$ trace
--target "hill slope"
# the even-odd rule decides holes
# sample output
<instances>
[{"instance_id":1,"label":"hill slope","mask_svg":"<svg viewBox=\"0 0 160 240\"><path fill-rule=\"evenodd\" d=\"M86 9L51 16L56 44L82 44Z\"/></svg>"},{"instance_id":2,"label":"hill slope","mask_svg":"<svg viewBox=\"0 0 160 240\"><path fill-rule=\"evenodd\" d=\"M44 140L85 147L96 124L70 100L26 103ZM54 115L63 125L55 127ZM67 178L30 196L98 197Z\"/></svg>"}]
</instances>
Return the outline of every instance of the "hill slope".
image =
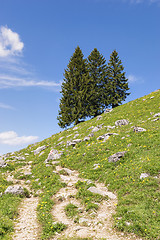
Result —
<instances>
[{"instance_id":1,"label":"hill slope","mask_svg":"<svg viewBox=\"0 0 160 240\"><path fill-rule=\"evenodd\" d=\"M0 197L0 239L10 239L10 234L13 230L13 220L16 216L18 206L22 199L21 197L9 194L3 194L8 186L16 184L20 184L28 189L30 193L34 197L38 196L39 204L37 208L37 212L40 225L39 235L44 239L50 239L57 232L63 231L66 227L64 223L58 222L53 222L52 210L55 203L52 196L62 189L66 184L59 175L65 176L69 174L64 168L78 170L80 179L89 179L93 181L78 181L75 185L77 192L74 198L81 200L81 205L85 210L87 214L96 214L98 207L109 197L91 193L88 189L92 186L97 186L98 182L104 183L110 191L116 195L118 199L116 206L116 212L113 217L114 221L114 227L119 231L133 233L146 239L160 239L160 191L159 187L160 179L160 156L159 152L160 142L160 91L158 90L153 93L118 107L112 111L80 124L70 129L61 132L39 143L27 147L27 148L13 154L4 155L3 158L8 165L0 168L0 192L2 192L2 197ZM81 214L76 212L76 206L68 206L69 214L74 213L71 217L78 222ZM108 158L117 152L124 156L117 158ZM58 175L56 165L59 164L63 167ZM52 162L58 159L60 163ZM27 189L24 196L28 195Z\"/></svg>"}]
</instances>

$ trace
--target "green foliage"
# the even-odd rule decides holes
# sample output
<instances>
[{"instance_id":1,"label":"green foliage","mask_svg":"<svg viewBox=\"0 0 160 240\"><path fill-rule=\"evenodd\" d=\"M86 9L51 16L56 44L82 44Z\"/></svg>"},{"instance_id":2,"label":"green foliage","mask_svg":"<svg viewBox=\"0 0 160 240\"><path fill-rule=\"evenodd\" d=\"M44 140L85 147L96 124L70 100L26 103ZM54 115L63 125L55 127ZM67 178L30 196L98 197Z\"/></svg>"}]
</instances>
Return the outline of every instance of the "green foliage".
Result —
<instances>
[{"instance_id":1,"label":"green foliage","mask_svg":"<svg viewBox=\"0 0 160 240\"><path fill-rule=\"evenodd\" d=\"M89 74L91 81L91 90L90 90L92 93L90 100L90 106L91 104L89 115L94 117L102 113L104 109L104 107L107 107L108 106L107 102L108 96L107 98L108 92L108 88L106 75L107 69L106 61L102 54L95 48L88 57L88 66ZM103 98L106 98L105 106L103 103Z\"/></svg>"},{"instance_id":2,"label":"green foliage","mask_svg":"<svg viewBox=\"0 0 160 240\"><path fill-rule=\"evenodd\" d=\"M107 99L105 95L104 96L103 101L105 105L107 105L109 100L110 105L112 105L112 107L115 107L121 104L126 98L130 93L126 92L129 90L128 85L128 80L125 76L125 72L123 72L124 68L121 61L119 58L118 54L115 49L111 54L110 59L107 67L107 71L108 89L108 94Z\"/></svg>"},{"instance_id":3,"label":"green foliage","mask_svg":"<svg viewBox=\"0 0 160 240\"><path fill-rule=\"evenodd\" d=\"M78 47L77 47L72 57L71 58L66 70L65 71L64 76L64 80L62 84L62 88L61 93L62 93L62 97L60 101L60 109L58 118L59 122L58 124L63 128L72 124L72 123L76 124L80 122L80 120L84 120L88 114L88 107L89 107L88 103L90 95L90 91L89 87L90 85L90 81L87 67L86 60L83 59L83 54L80 48Z\"/></svg>"},{"instance_id":4,"label":"green foliage","mask_svg":"<svg viewBox=\"0 0 160 240\"><path fill-rule=\"evenodd\" d=\"M69 203L65 208L65 212L67 216L73 218L78 212L78 207L71 203Z\"/></svg>"}]
</instances>

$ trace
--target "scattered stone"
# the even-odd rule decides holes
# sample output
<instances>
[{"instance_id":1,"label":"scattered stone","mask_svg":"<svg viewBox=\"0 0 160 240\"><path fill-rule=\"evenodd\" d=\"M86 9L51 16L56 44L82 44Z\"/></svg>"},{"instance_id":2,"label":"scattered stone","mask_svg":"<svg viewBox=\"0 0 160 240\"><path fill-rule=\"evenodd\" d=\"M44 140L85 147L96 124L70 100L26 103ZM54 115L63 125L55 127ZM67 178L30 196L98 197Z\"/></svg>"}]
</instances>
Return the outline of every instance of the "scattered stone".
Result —
<instances>
[{"instance_id":1,"label":"scattered stone","mask_svg":"<svg viewBox=\"0 0 160 240\"><path fill-rule=\"evenodd\" d=\"M60 161L52 161L52 164L55 165L60 163Z\"/></svg>"},{"instance_id":2,"label":"scattered stone","mask_svg":"<svg viewBox=\"0 0 160 240\"><path fill-rule=\"evenodd\" d=\"M88 136L84 137L83 141L89 141L90 139L90 137L86 137Z\"/></svg>"},{"instance_id":3,"label":"scattered stone","mask_svg":"<svg viewBox=\"0 0 160 240\"><path fill-rule=\"evenodd\" d=\"M124 156L127 151L122 151L124 152L118 152L114 154L109 157L108 158L108 162L116 162L120 160L120 158L124 157Z\"/></svg>"},{"instance_id":4,"label":"scattered stone","mask_svg":"<svg viewBox=\"0 0 160 240\"><path fill-rule=\"evenodd\" d=\"M118 120L115 122L115 126L117 126L128 125L129 123L129 121L125 119L121 119L123 120Z\"/></svg>"},{"instance_id":5,"label":"scattered stone","mask_svg":"<svg viewBox=\"0 0 160 240\"><path fill-rule=\"evenodd\" d=\"M160 113L156 113L153 117L155 117L155 118L160 116Z\"/></svg>"},{"instance_id":6,"label":"scattered stone","mask_svg":"<svg viewBox=\"0 0 160 240\"><path fill-rule=\"evenodd\" d=\"M24 172L24 175L27 176L32 175L32 172Z\"/></svg>"},{"instance_id":7,"label":"scattered stone","mask_svg":"<svg viewBox=\"0 0 160 240\"><path fill-rule=\"evenodd\" d=\"M39 180L39 178L35 179L36 182L40 181Z\"/></svg>"},{"instance_id":8,"label":"scattered stone","mask_svg":"<svg viewBox=\"0 0 160 240\"><path fill-rule=\"evenodd\" d=\"M79 136L78 132L77 134L75 134L74 138L73 136L74 139L78 137Z\"/></svg>"},{"instance_id":9,"label":"scattered stone","mask_svg":"<svg viewBox=\"0 0 160 240\"><path fill-rule=\"evenodd\" d=\"M130 143L126 146L129 147L133 144Z\"/></svg>"},{"instance_id":10,"label":"scattered stone","mask_svg":"<svg viewBox=\"0 0 160 240\"><path fill-rule=\"evenodd\" d=\"M71 141L67 141L66 147L67 145L67 147L70 146L75 146L76 144L81 142L83 140L79 139L75 139Z\"/></svg>"},{"instance_id":11,"label":"scattered stone","mask_svg":"<svg viewBox=\"0 0 160 240\"><path fill-rule=\"evenodd\" d=\"M92 133L95 132L99 131L101 129L97 127L94 127L92 131Z\"/></svg>"},{"instance_id":12,"label":"scattered stone","mask_svg":"<svg viewBox=\"0 0 160 240\"><path fill-rule=\"evenodd\" d=\"M143 99L144 102L146 99Z\"/></svg>"},{"instance_id":13,"label":"scattered stone","mask_svg":"<svg viewBox=\"0 0 160 240\"><path fill-rule=\"evenodd\" d=\"M103 196L107 196L111 199L116 199L116 195L111 192L108 192L107 188L105 188L105 190L98 189L97 187L89 187L88 190L89 191L93 193L98 194Z\"/></svg>"},{"instance_id":14,"label":"scattered stone","mask_svg":"<svg viewBox=\"0 0 160 240\"><path fill-rule=\"evenodd\" d=\"M93 126L92 126L87 129L88 130L93 129L95 127Z\"/></svg>"},{"instance_id":15,"label":"scattered stone","mask_svg":"<svg viewBox=\"0 0 160 240\"><path fill-rule=\"evenodd\" d=\"M45 153L44 151L40 153L39 156L39 157Z\"/></svg>"},{"instance_id":16,"label":"scattered stone","mask_svg":"<svg viewBox=\"0 0 160 240\"><path fill-rule=\"evenodd\" d=\"M152 99L155 97L153 96L151 97L149 98Z\"/></svg>"},{"instance_id":17,"label":"scattered stone","mask_svg":"<svg viewBox=\"0 0 160 240\"><path fill-rule=\"evenodd\" d=\"M132 224L129 222L125 222L127 226L130 226Z\"/></svg>"},{"instance_id":18,"label":"scattered stone","mask_svg":"<svg viewBox=\"0 0 160 240\"><path fill-rule=\"evenodd\" d=\"M145 179L143 178L149 177L149 174L145 173L141 173L140 178L141 179Z\"/></svg>"},{"instance_id":19,"label":"scattered stone","mask_svg":"<svg viewBox=\"0 0 160 240\"><path fill-rule=\"evenodd\" d=\"M75 172L67 168L63 168L65 172L69 175L71 175Z\"/></svg>"},{"instance_id":20,"label":"scattered stone","mask_svg":"<svg viewBox=\"0 0 160 240\"><path fill-rule=\"evenodd\" d=\"M79 128L77 126L73 128L73 130L77 130Z\"/></svg>"},{"instance_id":21,"label":"scattered stone","mask_svg":"<svg viewBox=\"0 0 160 240\"><path fill-rule=\"evenodd\" d=\"M32 181L28 180L27 179L26 184L30 184L31 182Z\"/></svg>"},{"instance_id":22,"label":"scattered stone","mask_svg":"<svg viewBox=\"0 0 160 240\"><path fill-rule=\"evenodd\" d=\"M38 195L39 195L43 193L43 191L39 189L40 190L37 190L35 194Z\"/></svg>"},{"instance_id":23,"label":"scattered stone","mask_svg":"<svg viewBox=\"0 0 160 240\"><path fill-rule=\"evenodd\" d=\"M87 153L83 153L83 156L87 155L85 154Z\"/></svg>"},{"instance_id":24,"label":"scattered stone","mask_svg":"<svg viewBox=\"0 0 160 240\"><path fill-rule=\"evenodd\" d=\"M155 118L157 119L150 120L154 122L159 120L160 118Z\"/></svg>"},{"instance_id":25,"label":"scattered stone","mask_svg":"<svg viewBox=\"0 0 160 240\"><path fill-rule=\"evenodd\" d=\"M48 147L44 145L37 148L37 149L33 151L34 153L34 155L40 154L39 153L47 148Z\"/></svg>"},{"instance_id":26,"label":"scattered stone","mask_svg":"<svg viewBox=\"0 0 160 240\"><path fill-rule=\"evenodd\" d=\"M124 137L121 138L122 140L126 138Z\"/></svg>"},{"instance_id":27,"label":"scattered stone","mask_svg":"<svg viewBox=\"0 0 160 240\"><path fill-rule=\"evenodd\" d=\"M8 193L16 195L25 195L25 193L23 187L19 185L13 185L15 186L10 186L6 189L4 193L7 194Z\"/></svg>"},{"instance_id":28,"label":"scattered stone","mask_svg":"<svg viewBox=\"0 0 160 240\"><path fill-rule=\"evenodd\" d=\"M98 137L97 140L102 140L106 141L109 137L109 136L114 135L119 135L116 133L107 133L103 135Z\"/></svg>"},{"instance_id":29,"label":"scattered stone","mask_svg":"<svg viewBox=\"0 0 160 240\"><path fill-rule=\"evenodd\" d=\"M3 160L0 159L0 168L3 168L7 166L7 163Z\"/></svg>"},{"instance_id":30,"label":"scattered stone","mask_svg":"<svg viewBox=\"0 0 160 240\"><path fill-rule=\"evenodd\" d=\"M61 137L57 140L60 141L65 137Z\"/></svg>"},{"instance_id":31,"label":"scattered stone","mask_svg":"<svg viewBox=\"0 0 160 240\"><path fill-rule=\"evenodd\" d=\"M49 154L47 160L46 158L45 163L47 163L51 160L53 160L60 159L60 158L63 153L63 152L58 153L58 151L54 149L52 149Z\"/></svg>"},{"instance_id":32,"label":"scattered stone","mask_svg":"<svg viewBox=\"0 0 160 240\"><path fill-rule=\"evenodd\" d=\"M23 154L26 156L29 156L29 154L27 153Z\"/></svg>"},{"instance_id":33,"label":"scattered stone","mask_svg":"<svg viewBox=\"0 0 160 240\"><path fill-rule=\"evenodd\" d=\"M85 218L80 218L79 220L79 224L82 224L88 222L89 220Z\"/></svg>"},{"instance_id":34,"label":"scattered stone","mask_svg":"<svg viewBox=\"0 0 160 240\"><path fill-rule=\"evenodd\" d=\"M16 156L15 159L20 161L21 160L25 160L26 158L22 156Z\"/></svg>"},{"instance_id":35,"label":"scattered stone","mask_svg":"<svg viewBox=\"0 0 160 240\"><path fill-rule=\"evenodd\" d=\"M68 138L72 136L73 135L71 134L66 137Z\"/></svg>"},{"instance_id":36,"label":"scattered stone","mask_svg":"<svg viewBox=\"0 0 160 240\"><path fill-rule=\"evenodd\" d=\"M107 126L107 130L109 131L110 129L114 129L116 127L114 126L109 126L111 125Z\"/></svg>"},{"instance_id":37,"label":"scattered stone","mask_svg":"<svg viewBox=\"0 0 160 240\"><path fill-rule=\"evenodd\" d=\"M103 119L102 118L101 114L100 116L97 116L97 120Z\"/></svg>"},{"instance_id":38,"label":"scattered stone","mask_svg":"<svg viewBox=\"0 0 160 240\"><path fill-rule=\"evenodd\" d=\"M100 166L99 162L98 164L94 164L93 166L95 167L93 169L95 170L99 168Z\"/></svg>"},{"instance_id":39,"label":"scattered stone","mask_svg":"<svg viewBox=\"0 0 160 240\"><path fill-rule=\"evenodd\" d=\"M59 143L55 145L56 147L61 145L65 142L63 141L59 142Z\"/></svg>"},{"instance_id":40,"label":"scattered stone","mask_svg":"<svg viewBox=\"0 0 160 240\"><path fill-rule=\"evenodd\" d=\"M142 132L146 131L146 129L139 127L134 127L133 131L134 129L134 132Z\"/></svg>"},{"instance_id":41,"label":"scattered stone","mask_svg":"<svg viewBox=\"0 0 160 240\"><path fill-rule=\"evenodd\" d=\"M91 133L87 136L89 137L93 137L94 135L94 133Z\"/></svg>"},{"instance_id":42,"label":"scattered stone","mask_svg":"<svg viewBox=\"0 0 160 240\"><path fill-rule=\"evenodd\" d=\"M104 113L108 113L114 110L112 109L107 109L109 108L105 109Z\"/></svg>"}]
</instances>

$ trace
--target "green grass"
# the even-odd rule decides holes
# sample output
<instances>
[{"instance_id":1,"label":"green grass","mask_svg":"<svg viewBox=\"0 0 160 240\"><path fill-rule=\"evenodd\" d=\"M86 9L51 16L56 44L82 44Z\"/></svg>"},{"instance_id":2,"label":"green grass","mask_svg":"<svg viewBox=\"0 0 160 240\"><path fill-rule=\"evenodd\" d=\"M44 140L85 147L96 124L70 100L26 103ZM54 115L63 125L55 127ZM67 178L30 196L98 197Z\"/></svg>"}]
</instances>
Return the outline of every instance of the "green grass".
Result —
<instances>
[{"instance_id":1,"label":"green grass","mask_svg":"<svg viewBox=\"0 0 160 240\"><path fill-rule=\"evenodd\" d=\"M78 213L78 207L71 203L69 203L65 208L65 212L67 216L71 218L75 217Z\"/></svg>"},{"instance_id":2,"label":"green grass","mask_svg":"<svg viewBox=\"0 0 160 240\"><path fill-rule=\"evenodd\" d=\"M153 121L153 115L160 112L160 90L116 108L111 112L106 114L102 114L102 119L97 121L96 118L77 125L78 130L69 129L56 134L35 145L31 145L17 153L23 155L25 152L30 154L25 161L14 162L10 162L6 168L0 170L0 192L4 192L8 185L13 183L5 181L5 173L8 171L14 174L18 178L30 179L32 191L42 190L38 207L38 216L42 229L42 239L48 239L54 236L55 232L62 231L66 226L55 222L51 214L51 210L54 204L52 198L57 191L65 185L61 182L59 176L54 173L55 166L46 166L44 162L48 155L52 147L63 152L60 160L61 166L71 168L69 169L78 170L82 178L105 183L109 190L115 192L118 197L118 203L114 217L114 225L118 230L126 232L131 232L146 239L160 239L160 190L159 186L160 182L160 121ZM0 198L0 214L4 221L0 220L0 239L7 239L13 228L12 222L17 213L17 207L22 198L18 197L13 197L9 196L7 200L6 196ZM78 182L76 186L78 190L76 197L80 199L88 212L91 208L96 211L99 202L103 200L99 195L95 195L86 190L90 185L85 182ZM94 133L94 136L88 141L77 144L75 148L65 146L68 140L72 140L77 130L79 134L78 138L82 139L90 133L92 129L88 130L89 127L99 125L104 124L102 129ZM26 165L28 161L32 161L32 167L33 177L29 176L26 177L17 170ZM119 151L127 151L124 157L115 163L108 163L108 157ZM115 121L120 119L127 119L130 124L125 126L117 127L107 132L107 125L115 126ZM118 135L112 136L105 142L96 139L97 137L108 132L118 133ZM44 151L44 154L39 157L34 155L32 151L43 145L49 145ZM146 129L146 132L134 133L132 126L138 126ZM140 180L141 173L148 173L149 177ZM63 137L64 144L57 146L59 137ZM94 164L99 164L98 168L94 170ZM2 206L7 206L5 211L2 210Z\"/></svg>"}]
</instances>

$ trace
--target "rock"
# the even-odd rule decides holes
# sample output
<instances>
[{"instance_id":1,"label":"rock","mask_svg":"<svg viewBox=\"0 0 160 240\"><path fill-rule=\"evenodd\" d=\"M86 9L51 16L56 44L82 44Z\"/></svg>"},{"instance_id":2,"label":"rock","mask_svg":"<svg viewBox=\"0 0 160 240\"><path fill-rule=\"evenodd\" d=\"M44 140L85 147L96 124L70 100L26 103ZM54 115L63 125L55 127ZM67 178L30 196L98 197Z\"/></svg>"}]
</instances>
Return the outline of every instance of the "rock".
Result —
<instances>
[{"instance_id":1,"label":"rock","mask_svg":"<svg viewBox=\"0 0 160 240\"><path fill-rule=\"evenodd\" d=\"M47 163L51 160L61 159L59 158L62 156L63 152L58 153L58 151L54 149L52 149L49 154L47 160L46 158L45 163Z\"/></svg>"},{"instance_id":2,"label":"rock","mask_svg":"<svg viewBox=\"0 0 160 240\"><path fill-rule=\"evenodd\" d=\"M15 159L20 161L21 160L25 160L25 157L21 156L16 156Z\"/></svg>"},{"instance_id":3,"label":"rock","mask_svg":"<svg viewBox=\"0 0 160 240\"><path fill-rule=\"evenodd\" d=\"M133 144L130 143L126 146L129 147Z\"/></svg>"},{"instance_id":4,"label":"rock","mask_svg":"<svg viewBox=\"0 0 160 240\"><path fill-rule=\"evenodd\" d=\"M40 154L39 153L47 148L48 147L44 145L37 148L37 149L33 151L34 153L34 155Z\"/></svg>"},{"instance_id":5,"label":"rock","mask_svg":"<svg viewBox=\"0 0 160 240\"><path fill-rule=\"evenodd\" d=\"M160 118L155 118L157 119L150 120L154 122L159 120Z\"/></svg>"},{"instance_id":6,"label":"rock","mask_svg":"<svg viewBox=\"0 0 160 240\"><path fill-rule=\"evenodd\" d=\"M52 163L53 165L58 164L61 162L59 161L52 161Z\"/></svg>"},{"instance_id":7,"label":"rock","mask_svg":"<svg viewBox=\"0 0 160 240\"><path fill-rule=\"evenodd\" d=\"M45 153L43 150L39 155L39 157Z\"/></svg>"},{"instance_id":8,"label":"rock","mask_svg":"<svg viewBox=\"0 0 160 240\"><path fill-rule=\"evenodd\" d=\"M29 156L29 154L27 153L23 154L26 156Z\"/></svg>"},{"instance_id":9,"label":"rock","mask_svg":"<svg viewBox=\"0 0 160 240\"><path fill-rule=\"evenodd\" d=\"M8 193L16 195L25 195L25 193L23 187L19 185L13 185L15 186L10 186L6 189L4 193L7 194Z\"/></svg>"},{"instance_id":10,"label":"rock","mask_svg":"<svg viewBox=\"0 0 160 240\"><path fill-rule=\"evenodd\" d=\"M104 113L108 113L114 110L112 109L107 109L109 108L105 109Z\"/></svg>"},{"instance_id":11,"label":"rock","mask_svg":"<svg viewBox=\"0 0 160 240\"><path fill-rule=\"evenodd\" d=\"M107 126L107 130L114 129L116 127L114 126L109 126L111 125Z\"/></svg>"},{"instance_id":12,"label":"rock","mask_svg":"<svg viewBox=\"0 0 160 240\"><path fill-rule=\"evenodd\" d=\"M73 130L77 130L79 128L77 126L73 128Z\"/></svg>"},{"instance_id":13,"label":"rock","mask_svg":"<svg viewBox=\"0 0 160 240\"><path fill-rule=\"evenodd\" d=\"M24 172L24 175L27 176L32 175L32 172Z\"/></svg>"},{"instance_id":14,"label":"rock","mask_svg":"<svg viewBox=\"0 0 160 240\"><path fill-rule=\"evenodd\" d=\"M146 131L146 129L139 127L134 127L133 131L134 129L134 132L142 132Z\"/></svg>"},{"instance_id":15,"label":"rock","mask_svg":"<svg viewBox=\"0 0 160 240\"><path fill-rule=\"evenodd\" d=\"M125 157L124 156L127 151L122 151L124 152L118 152L114 154L109 157L108 158L108 162L115 162L119 161L121 157Z\"/></svg>"},{"instance_id":16,"label":"rock","mask_svg":"<svg viewBox=\"0 0 160 240\"><path fill-rule=\"evenodd\" d=\"M32 181L28 180L27 179L26 184L30 184L31 182Z\"/></svg>"},{"instance_id":17,"label":"rock","mask_svg":"<svg viewBox=\"0 0 160 240\"><path fill-rule=\"evenodd\" d=\"M75 139L71 141L67 141L67 146L66 144L67 148L69 146L75 146L76 144L81 142L83 140L79 139Z\"/></svg>"},{"instance_id":18,"label":"rock","mask_svg":"<svg viewBox=\"0 0 160 240\"><path fill-rule=\"evenodd\" d=\"M63 141L60 142L54 146L59 146L63 144L65 142Z\"/></svg>"},{"instance_id":19,"label":"rock","mask_svg":"<svg viewBox=\"0 0 160 240\"><path fill-rule=\"evenodd\" d=\"M93 129L95 127L93 126L92 126L87 129L88 130Z\"/></svg>"},{"instance_id":20,"label":"rock","mask_svg":"<svg viewBox=\"0 0 160 240\"><path fill-rule=\"evenodd\" d=\"M7 166L7 163L3 160L0 159L0 168L3 168Z\"/></svg>"},{"instance_id":21,"label":"rock","mask_svg":"<svg viewBox=\"0 0 160 240\"><path fill-rule=\"evenodd\" d=\"M119 135L116 133L107 133L103 135L98 137L97 140L102 140L106 141L109 137L109 136L114 135Z\"/></svg>"},{"instance_id":22,"label":"rock","mask_svg":"<svg viewBox=\"0 0 160 240\"><path fill-rule=\"evenodd\" d=\"M78 137L79 136L78 132L77 134L75 134L74 138L73 136L74 139Z\"/></svg>"},{"instance_id":23,"label":"rock","mask_svg":"<svg viewBox=\"0 0 160 240\"><path fill-rule=\"evenodd\" d=\"M88 222L89 220L85 218L80 218L79 220L79 224L82 224Z\"/></svg>"},{"instance_id":24,"label":"rock","mask_svg":"<svg viewBox=\"0 0 160 240\"><path fill-rule=\"evenodd\" d=\"M67 168L63 168L65 172L69 175L71 175L75 172Z\"/></svg>"},{"instance_id":25,"label":"rock","mask_svg":"<svg viewBox=\"0 0 160 240\"><path fill-rule=\"evenodd\" d=\"M155 97L153 96L151 97L149 98L152 99Z\"/></svg>"},{"instance_id":26,"label":"rock","mask_svg":"<svg viewBox=\"0 0 160 240\"><path fill-rule=\"evenodd\" d=\"M98 117L97 115L97 120L99 120L103 117L100 115Z\"/></svg>"},{"instance_id":27,"label":"rock","mask_svg":"<svg viewBox=\"0 0 160 240\"><path fill-rule=\"evenodd\" d=\"M115 195L111 192L108 191L107 188L103 188L103 190L100 189L96 187L89 187L88 190L89 191L93 193L98 194L103 196L107 196L111 199L116 199L116 195Z\"/></svg>"},{"instance_id":28,"label":"rock","mask_svg":"<svg viewBox=\"0 0 160 240\"><path fill-rule=\"evenodd\" d=\"M94 135L94 133L91 133L87 136L89 137L93 137Z\"/></svg>"},{"instance_id":29,"label":"rock","mask_svg":"<svg viewBox=\"0 0 160 240\"><path fill-rule=\"evenodd\" d=\"M86 136L83 140L84 141L89 141L90 139L91 138Z\"/></svg>"},{"instance_id":30,"label":"rock","mask_svg":"<svg viewBox=\"0 0 160 240\"><path fill-rule=\"evenodd\" d=\"M93 166L95 167L93 169L95 170L99 168L100 166L99 162L98 164L94 164Z\"/></svg>"},{"instance_id":31,"label":"rock","mask_svg":"<svg viewBox=\"0 0 160 240\"><path fill-rule=\"evenodd\" d=\"M125 119L121 119L123 120L118 120L115 122L115 126L117 126L128 125L129 123L129 121Z\"/></svg>"},{"instance_id":32,"label":"rock","mask_svg":"<svg viewBox=\"0 0 160 240\"><path fill-rule=\"evenodd\" d=\"M101 125L97 125L97 126L93 128L92 133L95 132L99 131L102 127L103 125L102 123Z\"/></svg>"},{"instance_id":33,"label":"rock","mask_svg":"<svg viewBox=\"0 0 160 240\"><path fill-rule=\"evenodd\" d=\"M155 118L160 116L160 113L156 113L153 117L155 117Z\"/></svg>"},{"instance_id":34,"label":"rock","mask_svg":"<svg viewBox=\"0 0 160 240\"><path fill-rule=\"evenodd\" d=\"M143 178L149 177L149 174L145 173L141 173L140 178L141 179L145 179Z\"/></svg>"},{"instance_id":35,"label":"rock","mask_svg":"<svg viewBox=\"0 0 160 240\"><path fill-rule=\"evenodd\" d=\"M61 137L57 140L60 141L65 137Z\"/></svg>"}]
</instances>

